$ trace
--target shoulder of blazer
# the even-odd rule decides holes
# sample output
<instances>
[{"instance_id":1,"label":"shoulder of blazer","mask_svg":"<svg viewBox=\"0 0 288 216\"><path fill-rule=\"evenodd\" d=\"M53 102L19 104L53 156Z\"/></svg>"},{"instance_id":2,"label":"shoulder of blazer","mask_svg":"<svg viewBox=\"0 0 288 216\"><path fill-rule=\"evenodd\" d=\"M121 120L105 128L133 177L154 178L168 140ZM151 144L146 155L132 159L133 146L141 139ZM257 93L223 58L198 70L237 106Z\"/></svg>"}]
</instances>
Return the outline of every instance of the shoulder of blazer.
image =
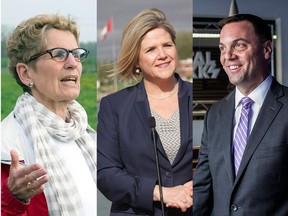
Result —
<instances>
[{"instance_id":1,"label":"shoulder of blazer","mask_svg":"<svg viewBox=\"0 0 288 216\"><path fill-rule=\"evenodd\" d=\"M209 112L213 110L213 111L215 110L217 112L223 109L224 107L226 111L227 109L231 108L233 109L235 101L235 88L233 91L223 98L221 99L217 102L212 105L208 111L209 111Z\"/></svg>"},{"instance_id":2,"label":"shoulder of blazer","mask_svg":"<svg viewBox=\"0 0 288 216\"><path fill-rule=\"evenodd\" d=\"M270 88L271 93L275 96L274 97L279 99L279 98L283 97L287 99L288 99L288 87L280 84L273 76L273 80Z\"/></svg>"},{"instance_id":3,"label":"shoulder of blazer","mask_svg":"<svg viewBox=\"0 0 288 216\"><path fill-rule=\"evenodd\" d=\"M178 81L179 85L179 89L180 95L178 96L182 96L181 95L186 93L188 90L188 94L192 96L192 86L193 86L192 82L185 81L178 75L180 74L175 73L175 76Z\"/></svg>"},{"instance_id":4,"label":"shoulder of blazer","mask_svg":"<svg viewBox=\"0 0 288 216\"><path fill-rule=\"evenodd\" d=\"M100 100L107 100L111 103L116 104L122 104L126 102L126 101L130 101L137 97L138 92L143 92L144 95L145 91L144 93L144 87L143 80L142 82L135 84L137 85L127 87L123 89L105 96Z\"/></svg>"}]
</instances>

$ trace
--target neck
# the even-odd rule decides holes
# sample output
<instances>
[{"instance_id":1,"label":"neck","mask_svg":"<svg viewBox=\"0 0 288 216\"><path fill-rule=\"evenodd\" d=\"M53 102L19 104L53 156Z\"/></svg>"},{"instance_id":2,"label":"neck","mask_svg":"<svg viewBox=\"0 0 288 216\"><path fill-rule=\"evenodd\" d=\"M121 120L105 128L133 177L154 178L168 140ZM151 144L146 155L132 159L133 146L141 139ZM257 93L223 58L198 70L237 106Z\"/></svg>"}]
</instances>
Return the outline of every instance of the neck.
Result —
<instances>
[{"instance_id":1,"label":"neck","mask_svg":"<svg viewBox=\"0 0 288 216\"><path fill-rule=\"evenodd\" d=\"M144 80L145 89L147 94L149 98L159 100L163 100L171 97L176 94L176 93L178 90L178 83L176 78L174 76L172 79L166 80L159 82L151 82L147 80Z\"/></svg>"},{"instance_id":2,"label":"neck","mask_svg":"<svg viewBox=\"0 0 288 216\"><path fill-rule=\"evenodd\" d=\"M47 100L37 97L36 97L33 95L36 99L40 103L44 106L49 110L57 115L66 122L67 118L71 118L70 117L69 113L67 109L68 105L68 102L66 101L60 102L56 102L51 100Z\"/></svg>"},{"instance_id":3,"label":"neck","mask_svg":"<svg viewBox=\"0 0 288 216\"><path fill-rule=\"evenodd\" d=\"M253 91L260 85L261 85L261 83L265 81L269 75L270 74L265 74L253 83L251 82L252 83L248 83L245 85L237 86L238 90L245 96L247 96Z\"/></svg>"}]
</instances>

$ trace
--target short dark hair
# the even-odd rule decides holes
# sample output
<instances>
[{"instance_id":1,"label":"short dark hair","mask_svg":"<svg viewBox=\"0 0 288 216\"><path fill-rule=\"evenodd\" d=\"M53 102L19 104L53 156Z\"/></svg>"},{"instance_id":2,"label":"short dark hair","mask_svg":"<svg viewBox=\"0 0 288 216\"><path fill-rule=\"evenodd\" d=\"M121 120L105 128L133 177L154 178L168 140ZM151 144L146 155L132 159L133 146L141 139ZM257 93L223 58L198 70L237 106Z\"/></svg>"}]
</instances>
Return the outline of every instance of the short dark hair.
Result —
<instances>
[{"instance_id":1,"label":"short dark hair","mask_svg":"<svg viewBox=\"0 0 288 216\"><path fill-rule=\"evenodd\" d=\"M266 40L272 41L271 29L266 22L261 18L255 15L249 14L238 14L236 15L227 17L219 21L218 26L222 29L226 24L235 22L246 21L250 22L253 26L256 33L261 41L263 42L268 41Z\"/></svg>"}]
</instances>

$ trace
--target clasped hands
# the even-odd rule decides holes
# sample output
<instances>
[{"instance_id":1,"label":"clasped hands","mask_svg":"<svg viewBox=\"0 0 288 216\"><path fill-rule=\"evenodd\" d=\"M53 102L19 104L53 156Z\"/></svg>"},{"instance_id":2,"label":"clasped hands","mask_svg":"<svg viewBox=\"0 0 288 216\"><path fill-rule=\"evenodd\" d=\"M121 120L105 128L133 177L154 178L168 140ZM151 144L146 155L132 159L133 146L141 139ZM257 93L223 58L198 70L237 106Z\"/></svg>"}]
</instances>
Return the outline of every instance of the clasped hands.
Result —
<instances>
[{"instance_id":1,"label":"clasped hands","mask_svg":"<svg viewBox=\"0 0 288 216\"><path fill-rule=\"evenodd\" d=\"M180 208L182 212L186 212L193 204L193 188L192 181L189 181L183 185L179 185L174 187L162 187L163 193L163 200L166 206L167 207L176 208ZM160 201L159 188L157 184L154 189L154 200Z\"/></svg>"},{"instance_id":2,"label":"clasped hands","mask_svg":"<svg viewBox=\"0 0 288 216\"><path fill-rule=\"evenodd\" d=\"M19 165L19 157L16 151L12 149L10 153L11 157L11 162L10 173L7 181L7 185L12 194L18 199L22 201L24 201L28 200L34 196L40 194L44 189L44 184L49 181L48 180L47 171L44 167L43 169L39 164L36 164L28 165L22 168Z\"/></svg>"}]
</instances>

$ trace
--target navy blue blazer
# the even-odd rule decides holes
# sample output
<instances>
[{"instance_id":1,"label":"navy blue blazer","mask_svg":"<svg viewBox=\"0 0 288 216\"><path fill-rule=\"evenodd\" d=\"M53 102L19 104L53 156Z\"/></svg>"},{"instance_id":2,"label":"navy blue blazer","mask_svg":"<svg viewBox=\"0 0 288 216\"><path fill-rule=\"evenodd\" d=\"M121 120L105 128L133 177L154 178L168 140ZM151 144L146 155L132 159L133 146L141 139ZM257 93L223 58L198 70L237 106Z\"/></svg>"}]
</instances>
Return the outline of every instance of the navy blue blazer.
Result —
<instances>
[{"instance_id":1,"label":"navy blue blazer","mask_svg":"<svg viewBox=\"0 0 288 216\"><path fill-rule=\"evenodd\" d=\"M153 202L153 192L154 188L157 183L157 176L153 144L148 120L151 114L143 81L138 84L102 98L98 115L97 140L97 188L112 202L111 215L144 215L161 215L161 209L160 202ZM178 74L175 74L179 83L179 88L178 95L179 101L181 141L180 148L172 165L170 163L160 141L157 135L157 145L163 186L170 187L180 185L192 180L192 83L182 81ZM168 209L168 215L191 215L193 210L183 213L174 209Z\"/></svg>"},{"instance_id":2,"label":"navy blue blazer","mask_svg":"<svg viewBox=\"0 0 288 216\"><path fill-rule=\"evenodd\" d=\"M213 105L206 115L199 158L199 162L193 177L194 189L193 187L194 216L210 216L213 210L213 216L273 216L281 216L288 215L288 88L279 84L274 78L264 101L248 141L237 176L235 179L232 155L233 125L233 121L235 109L235 91L215 105Z\"/></svg>"}]
</instances>

